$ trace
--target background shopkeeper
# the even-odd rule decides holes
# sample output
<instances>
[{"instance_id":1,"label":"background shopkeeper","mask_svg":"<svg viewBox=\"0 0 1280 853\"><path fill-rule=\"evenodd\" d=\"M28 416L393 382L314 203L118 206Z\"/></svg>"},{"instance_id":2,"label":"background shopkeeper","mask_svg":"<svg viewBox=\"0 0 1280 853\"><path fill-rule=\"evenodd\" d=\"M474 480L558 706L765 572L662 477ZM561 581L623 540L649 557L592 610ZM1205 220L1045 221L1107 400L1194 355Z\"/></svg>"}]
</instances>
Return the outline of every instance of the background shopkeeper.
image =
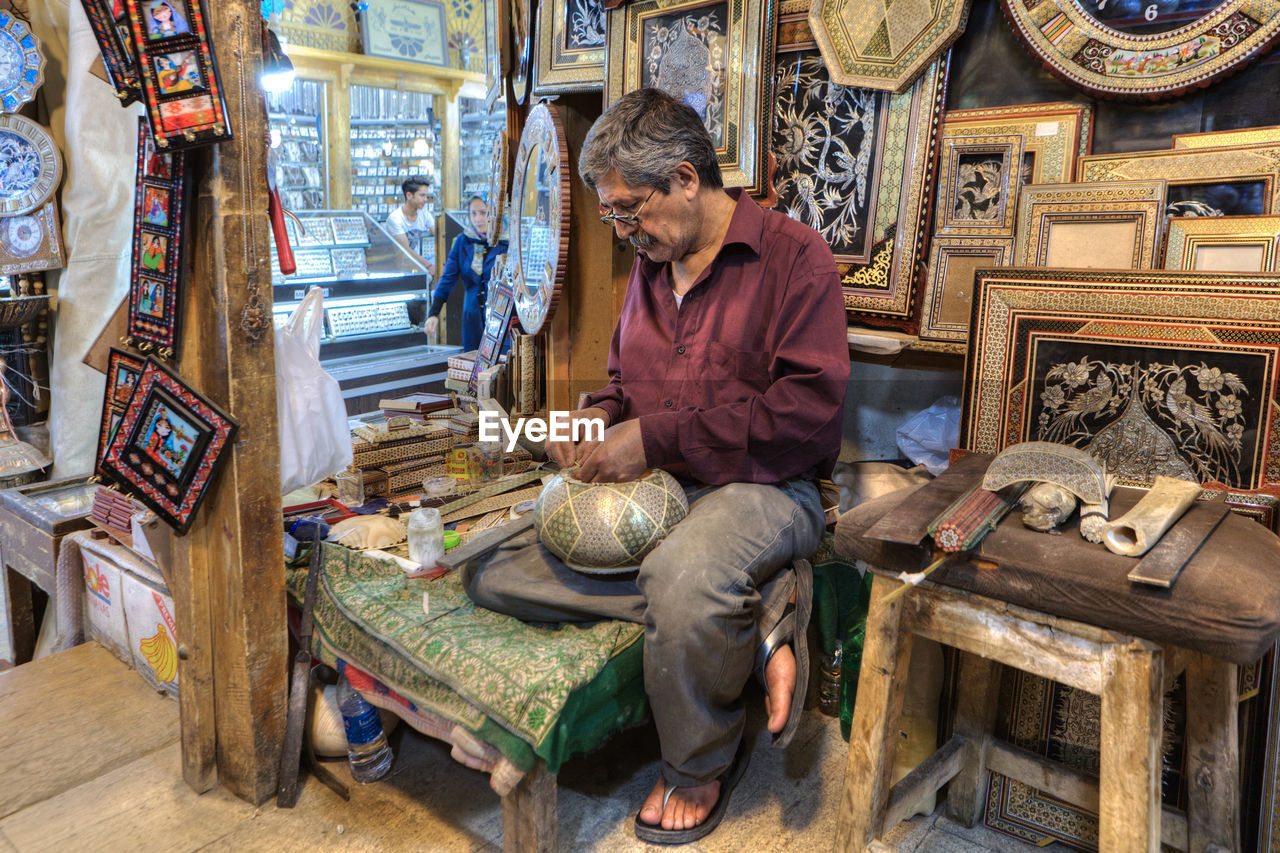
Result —
<instances>
[{"instance_id":1,"label":"background shopkeeper","mask_svg":"<svg viewBox=\"0 0 1280 853\"><path fill-rule=\"evenodd\" d=\"M424 326L424 331L428 337L434 337L438 329L440 311L460 278L465 288L463 318L463 350L471 350L479 347L484 328L484 309L491 272L497 258L507 252L507 240L502 240L491 248L484 237L488 230L487 203L479 196L473 196L468 203L470 231L465 231L456 238L451 248L442 274L433 293L429 316Z\"/></svg>"},{"instance_id":2,"label":"background shopkeeper","mask_svg":"<svg viewBox=\"0 0 1280 853\"><path fill-rule=\"evenodd\" d=\"M428 239L435 233L430 216L422 212L430 197L429 183L423 178L418 176L405 180L402 185L404 200L403 204L391 212L385 223L385 229L389 236L410 253L410 255L426 267L428 276L433 276L435 271L434 263L423 256L422 251L424 240Z\"/></svg>"}]
</instances>

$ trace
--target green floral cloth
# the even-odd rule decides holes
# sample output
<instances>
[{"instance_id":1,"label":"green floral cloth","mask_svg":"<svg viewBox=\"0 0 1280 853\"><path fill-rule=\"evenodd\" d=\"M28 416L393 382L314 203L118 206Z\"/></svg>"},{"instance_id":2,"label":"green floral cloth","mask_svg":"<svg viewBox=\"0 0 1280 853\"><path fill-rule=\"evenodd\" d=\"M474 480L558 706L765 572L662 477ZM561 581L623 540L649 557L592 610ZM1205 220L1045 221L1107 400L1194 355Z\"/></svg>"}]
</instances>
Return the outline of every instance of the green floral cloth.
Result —
<instances>
[{"instance_id":1,"label":"green floral cloth","mask_svg":"<svg viewBox=\"0 0 1280 853\"><path fill-rule=\"evenodd\" d=\"M406 578L396 564L364 557L341 546L326 545L314 617L320 637L320 658L340 658L369 673L422 709L456 722L499 749L520 768L531 768L536 753L553 773L570 754L592 748L610 732L643 721L647 715L642 676L642 626L610 620L587 624L535 625L474 606L463 590L456 571L434 581ZM302 600L306 574L299 568L288 571L290 595ZM567 712L569 730L557 729Z\"/></svg>"}]
</instances>

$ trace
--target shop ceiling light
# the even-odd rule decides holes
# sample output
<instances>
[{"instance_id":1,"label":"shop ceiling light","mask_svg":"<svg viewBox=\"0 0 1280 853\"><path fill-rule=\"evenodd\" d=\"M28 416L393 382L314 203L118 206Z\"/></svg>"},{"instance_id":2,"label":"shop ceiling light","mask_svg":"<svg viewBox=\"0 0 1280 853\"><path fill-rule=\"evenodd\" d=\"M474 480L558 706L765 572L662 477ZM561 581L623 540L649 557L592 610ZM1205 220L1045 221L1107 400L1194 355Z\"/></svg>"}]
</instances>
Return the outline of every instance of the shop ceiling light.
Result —
<instances>
[{"instance_id":1,"label":"shop ceiling light","mask_svg":"<svg viewBox=\"0 0 1280 853\"><path fill-rule=\"evenodd\" d=\"M261 81L265 91L276 93L285 91L291 87L295 78L295 71L292 62L284 52L278 37L270 28L264 26L264 48L263 69Z\"/></svg>"}]
</instances>

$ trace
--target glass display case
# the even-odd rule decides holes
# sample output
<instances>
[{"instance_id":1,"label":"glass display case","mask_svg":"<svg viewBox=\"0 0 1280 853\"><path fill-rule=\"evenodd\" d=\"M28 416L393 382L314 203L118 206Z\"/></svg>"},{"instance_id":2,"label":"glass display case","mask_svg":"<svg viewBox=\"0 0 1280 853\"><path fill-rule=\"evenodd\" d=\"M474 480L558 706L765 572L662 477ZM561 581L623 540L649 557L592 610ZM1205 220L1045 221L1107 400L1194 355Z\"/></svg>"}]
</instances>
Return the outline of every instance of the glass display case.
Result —
<instances>
[{"instance_id":1,"label":"glass display case","mask_svg":"<svg viewBox=\"0 0 1280 853\"><path fill-rule=\"evenodd\" d=\"M286 91L267 93L271 143L274 149L283 206L294 212L326 209L329 203L327 145L324 137L326 101L326 83L322 81L297 79Z\"/></svg>"},{"instance_id":2,"label":"glass display case","mask_svg":"<svg viewBox=\"0 0 1280 853\"><path fill-rule=\"evenodd\" d=\"M286 225L298 270L293 275L281 276L274 244L272 248L273 314L276 325L283 324L311 287L323 287L325 323L320 356L325 369L338 380L352 415L375 408L377 397L426 389L443 382L446 358L459 347L429 346L420 328L410 322L408 302L428 297L426 271L364 211L317 211L299 217L300 226L287 218Z\"/></svg>"},{"instance_id":3,"label":"glass display case","mask_svg":"<svg viewBox=\"0 0 1280 853\"><path fill-rule=\"evenodd\" d=\"M490 179L489 170L494 140L505 126L505 111L500 109L491 114L486 112L484 100L462 97L459 101L460 126L459 130L460 146L459 154L460 170L460 200L464 206L470 198L477 195L484 197L488 193Z\"/></svg>"},{"instance_id":4,"label":"glass display case","mask_svg":"<svg viewBox=\"0 0 1280 853\"><path fill-rule=\"evenodd\" d=\"M353 209L364 211L382 222L394 208L403 203L402 183L406 178L418 176L427 179L431 187L431 197L424 211L433 221L440 208L439 180L441 157L438 141L440 126L432 111L433 95L353 84L350 88L351 201Z\"/></svg>"}]
</instances>

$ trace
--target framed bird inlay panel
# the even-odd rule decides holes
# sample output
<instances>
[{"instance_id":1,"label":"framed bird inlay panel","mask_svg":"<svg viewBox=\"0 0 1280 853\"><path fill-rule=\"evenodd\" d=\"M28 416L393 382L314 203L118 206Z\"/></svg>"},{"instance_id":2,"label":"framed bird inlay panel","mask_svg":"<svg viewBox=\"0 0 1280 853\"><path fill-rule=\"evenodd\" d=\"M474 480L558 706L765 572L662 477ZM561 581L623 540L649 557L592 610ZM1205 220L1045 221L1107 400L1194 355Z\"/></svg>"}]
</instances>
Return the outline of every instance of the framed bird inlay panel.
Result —
<instances>
[{"instance_id":1,"label":"framed bird inlay panel","mask_svg":"<svg viewBox=\"0 0 1280 853\"><path fill-rule=\"evenodd\" d=\"M1049 71L1070 84L1098 97L1155 100L1172 97L1212 82L1260 56L1280 37L1280 0L1157 0L1135 3L1100 0L1001 0L1001 5L1016 34Z\"/></svg>"},{"instance_id":2,"label":"framed bird inlay panel","mask_svg":"<svg viewBox=\"0 0 1280 853\"><path fill-rule=\"evenodd\" d=\"M633 0L608 12L607 81L604 106L605 110L626 92L649 86L660 88L697 110L713 140L726 187L744 187L752 194L760 194L765 182L770 113L765 107L774 53L773 4L735 0Z\"/></svg>"},{"instance_id":3,"label":"framed bird inlay panel","mask_svg":"<svg viewBox=\"0 0 1280 853\"><path fill-rule=\"evenodd\" d=\"M1021 184L1069 183L1073 180L1077 157L1089 154L1093 127L1092 105L1067 102L1046 103L986 108L947 110L943 115L943 136L1021 135L1024 151L1021 172Z\"/></svg>"},{"instance_id":4,"label":"framed bird inlay panel","mask_svg":"<svg viewBox=\"0 0 1280 853\"><path fill-rule=\"evenodd\" d=\"M1080 447L1101 460L1122 485L1150 485L1158 474L1218 484L1243 491L1280 487L1280 404L1276 404L1280 365L1280 278L1274 275L1149 271L1132 272L1007 269L978 272L964 385L960 444L970 450L993 452L1022 441L1043 440Z\"/></svg>"},{"instance_id":5,"label":"framed bird inlay panel","mask_svg":"<svg viewBox=\"0 0 1280 853\"><path fill-rule=\"evenodd\" d=\"M933 155L944 77L938 64L931 67L908 93L896 95L832 83L817 48L804 11L779 19L774 83L771 156L771 206L816 229L832 249L840 275L847 314L850 321L916 331L915 301L935 159Z\"/></svg>"}]
</instances>

